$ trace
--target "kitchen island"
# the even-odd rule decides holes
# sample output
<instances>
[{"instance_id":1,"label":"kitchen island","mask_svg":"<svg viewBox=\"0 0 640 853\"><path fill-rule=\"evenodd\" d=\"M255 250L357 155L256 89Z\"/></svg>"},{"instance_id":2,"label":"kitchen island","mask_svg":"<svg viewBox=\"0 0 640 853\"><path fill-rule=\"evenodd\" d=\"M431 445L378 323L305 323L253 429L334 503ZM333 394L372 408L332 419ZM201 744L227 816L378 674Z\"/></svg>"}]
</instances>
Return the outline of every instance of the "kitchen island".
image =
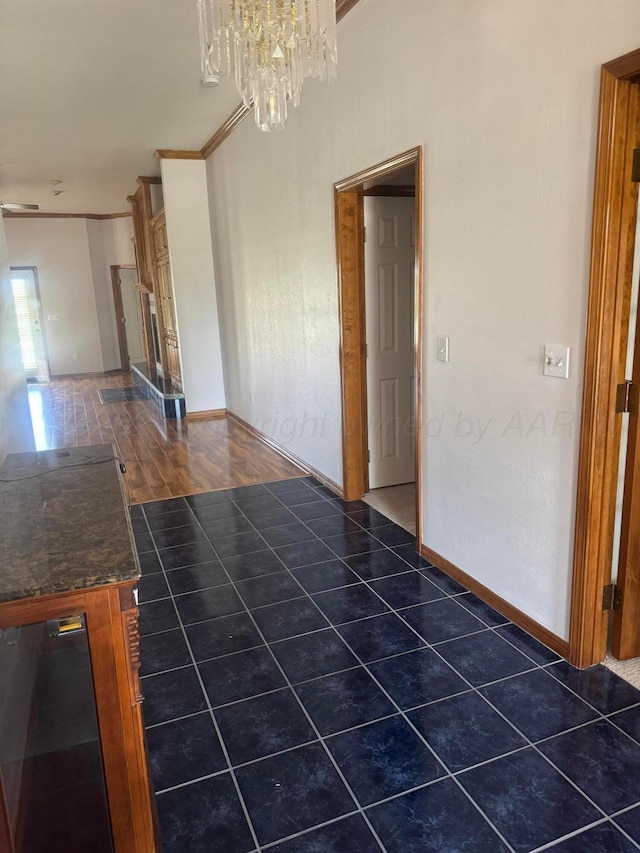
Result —
<instances>
[{"instance_id":1,"label":"kitchen island","mask_svg":"<svg viewBox=\"0 0 640 853\"><path fill-rule=\"evenodd\" d=\"M151 794L142 726L139 662L138 615L134 592L140 573L118 464L111 444L14 454L6 458L0 474L0 769L0 850L12 853L54 852L71 847L89 853L153 853L156 849Z\"/></svg>"}]
</instances>

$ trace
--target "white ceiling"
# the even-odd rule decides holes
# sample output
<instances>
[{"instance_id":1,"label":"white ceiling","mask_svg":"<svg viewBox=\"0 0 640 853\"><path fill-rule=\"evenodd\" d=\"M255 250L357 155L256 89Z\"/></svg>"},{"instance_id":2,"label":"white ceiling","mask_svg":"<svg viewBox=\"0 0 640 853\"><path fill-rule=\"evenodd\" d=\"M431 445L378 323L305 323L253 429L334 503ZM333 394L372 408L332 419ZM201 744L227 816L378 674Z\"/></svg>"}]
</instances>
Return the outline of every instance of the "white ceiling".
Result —
<instances>
[{"instance_id":1,"label":"white ceiling","mask_svg":"<svg viewBox=\"0 0 640 853\"><path fill-rule=\"evenodd\" d=\"M200 149L240 102L233 81L225 79L214 90L200 87L198 30L195 0L0 0L0 201L35 203L45 212L106 214L129 210L125 197L135 191L137 175L159 175L159 164L152 155L155 149ZM61 195L53 197L49 180L60 180Z\"/></svg>"}]
</instances>

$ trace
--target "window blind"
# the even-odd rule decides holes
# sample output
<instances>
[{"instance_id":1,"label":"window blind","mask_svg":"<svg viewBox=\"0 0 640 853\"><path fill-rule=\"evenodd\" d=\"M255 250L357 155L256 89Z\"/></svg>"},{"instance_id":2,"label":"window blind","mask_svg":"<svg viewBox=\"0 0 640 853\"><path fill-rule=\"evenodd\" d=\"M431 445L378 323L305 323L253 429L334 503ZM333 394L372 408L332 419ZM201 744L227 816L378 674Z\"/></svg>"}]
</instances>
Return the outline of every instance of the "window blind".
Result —
<instances>
[{"instance_id":1,"label":"window blind","mask_svg":"<svg viewBox=\"0 0 640 853\"><path fill-rule=\"evenodd\" d=\"M29 309L29 305L26 287L26 282L22 279L11 279L12 288L17 321L19 339L24 369L28 372L37 370L37 363L34 343L32 326Z\"/></svg>"}]
</instances>

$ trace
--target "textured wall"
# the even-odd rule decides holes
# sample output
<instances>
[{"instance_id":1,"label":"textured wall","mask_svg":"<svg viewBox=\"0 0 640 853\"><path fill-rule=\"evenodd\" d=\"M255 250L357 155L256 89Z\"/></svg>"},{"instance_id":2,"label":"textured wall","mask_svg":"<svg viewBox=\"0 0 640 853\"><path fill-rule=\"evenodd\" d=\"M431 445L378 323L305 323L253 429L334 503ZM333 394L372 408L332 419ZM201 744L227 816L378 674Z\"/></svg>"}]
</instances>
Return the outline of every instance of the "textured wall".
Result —
<instances>
[{"instance_id":1,"label":"textured wall","mask_svg":"<svg viewBox=\"0 0 640 853\"><path fill-rule=\"evenodd\" d=\"M424 542L559 635L567 636L595 142L600 64L639 46L640 6L633 0L406 0L399 15L386 0L361 0L340 25L339 80L335 86L306 82L301 103L282 134L260 135L249 117L207 162L229 408L272 435L337 482L341 478L339 339L332 184L336 181L419 144L425 149ZM542 348L545 343L571 345L573 362L569 381L542 376ZM442 365L434 355L437 335L450 335L452 361Z\"/></svg>"},{"instance_id":2,"label":"textured wall","mask_svg":"<svg viewBox=\"0 0 640 853\"><path fill-rule=\"evenodd\" d=\"M167 233L176 309L183 380L187 412L204 411L225 408L225 401L216 288L213 265L205 162L200 161L161 160Z\"/></svg>"},{"instance_id":3,"label":"textured wall","mask_svg":"<svg viewBox=\"0 0 640 853\"><path fill-rule=\"evenodd\" d=\"M111 370L120 366L112 291L109 266L136 262L131 242L132 226L130 218L103 220L30 218L5 219L10 266L37 266L51 374L56 375ZM58 315L60 320L48 320L49 315ZM73 360L73 353L78 353L78 360Z\"/></svg>"}]
</instances>

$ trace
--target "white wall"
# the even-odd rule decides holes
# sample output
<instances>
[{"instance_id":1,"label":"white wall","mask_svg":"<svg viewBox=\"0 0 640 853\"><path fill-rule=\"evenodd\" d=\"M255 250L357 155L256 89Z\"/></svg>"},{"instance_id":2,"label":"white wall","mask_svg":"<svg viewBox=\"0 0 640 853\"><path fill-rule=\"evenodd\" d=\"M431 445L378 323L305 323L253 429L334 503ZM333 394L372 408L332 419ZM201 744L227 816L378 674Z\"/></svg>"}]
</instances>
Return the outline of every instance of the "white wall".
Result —
<instances>
[{"instance_id":1,"label":"white wall","mask_svg":"<svg viewBox=\"0 0 640 853\"><path fill-rule=\"evenodd\" d=\"M22 365L15 314L9 276L9 260L5 239L4 220L0 213L0 340L3 344L0 348L0 466L1 468L8 453L33 450L35 446L30 416L25 375Z\"/></svg>"},{"instance_id":2,"label":"white wall","mask_svg":"<svg viewBox=\"0 0 640 853\"><path fill-rule=\"evenodd\" d=\"M116 324L109 269L110 265L135 263L132 241L131 217L108 220L100 220L15 217L5 219L10 266L37 266L51 374L58 375L109 370L119 367ZM49 320L49 315L61 315L59 320Z\"/></svg>"},{"instance_id":3,"label":"white wall","mask_svg":"<svg viewBox=\"0 0 640 853\"><path fill-rule=\"evenodd\" d=\"M425 146L424 542L552 631L567 637L595 143L600 65L640 45L640 3L629 0L403 0L401 15L385 0L361 0L339 26L339 81L332 87L309 80L283 134L260 134L249 117L207 162L229 409L272 435L333 480L341 482L339 338L332 183L417 145ZM572 346L572 367L569 381L542 376L542 346L547 343ZM439 334L451 337L451 362L436 361L435 340Z\"/></svg>"},{"instance_id":4,"label":"white wall","mask_svg":"<svg viewBox=\"0 0 640 853\"><path fill-rule=\"evenodd\" d=\"M187 412L203 411L224 408L225 403L215 279L214 275L205 162L192 160L161 160L161 167L168 242L176 309L183 382Z\"/></svg>"},{"instance_id":5,"label":"white wall","mask_svg":"<svg viewBox=\"0 0 640 853\"><path fill-rule=\"evenodd\" d=\"M98 321L102 356L105 371L121 368L117 327L110 269L111 265L123 265L135 263L135 254L131 238L133 234L132 218L128 217L105 220L86 220L87 232Z\"/></svg>"}]
</instances>

